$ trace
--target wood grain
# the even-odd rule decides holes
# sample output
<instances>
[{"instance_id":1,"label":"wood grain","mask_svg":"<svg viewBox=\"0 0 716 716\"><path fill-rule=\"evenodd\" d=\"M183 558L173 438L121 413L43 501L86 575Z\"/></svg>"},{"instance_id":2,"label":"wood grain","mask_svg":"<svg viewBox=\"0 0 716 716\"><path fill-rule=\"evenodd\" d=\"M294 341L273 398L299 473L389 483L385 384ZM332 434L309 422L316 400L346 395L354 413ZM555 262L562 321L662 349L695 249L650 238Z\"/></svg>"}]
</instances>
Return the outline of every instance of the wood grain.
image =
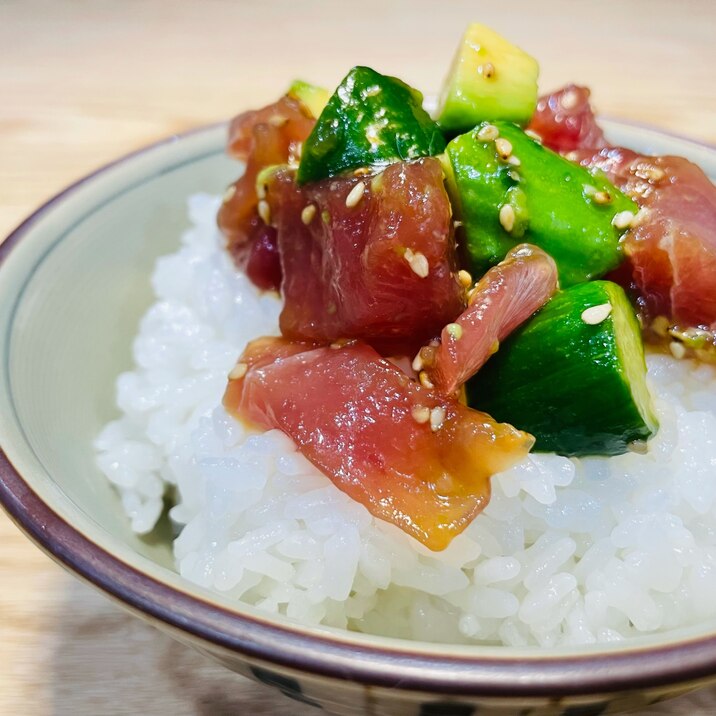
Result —
<instances>
[{"instance_id":1,"label":"wood grain","mask_svg":"<svg viewBox=\"0 0 716 716\"><path fill-rule=\"evenodd\" d=\"M4 235L37 205L87 172L120 155L162 137L273 100L296 75L330 87L357 62L400 76L429 93L437 90L455 44L466 22L479 19L512 38L540 60L545 90L571 80L592 86L595 104L603 114L644 122L716 144L716 13L712 0L643 0L578 3L573 0L497 3L364 0L360 3L278 0L255 2L174 0L0 0L0 237ZM69 576L32 546L4 516L0 520L0 714L307 714L313 710L275 696L214 665L130 617ZM712 714L716 709L716 692L704 691L645 712L651 714Z\"/></svg>"}]
</instances>

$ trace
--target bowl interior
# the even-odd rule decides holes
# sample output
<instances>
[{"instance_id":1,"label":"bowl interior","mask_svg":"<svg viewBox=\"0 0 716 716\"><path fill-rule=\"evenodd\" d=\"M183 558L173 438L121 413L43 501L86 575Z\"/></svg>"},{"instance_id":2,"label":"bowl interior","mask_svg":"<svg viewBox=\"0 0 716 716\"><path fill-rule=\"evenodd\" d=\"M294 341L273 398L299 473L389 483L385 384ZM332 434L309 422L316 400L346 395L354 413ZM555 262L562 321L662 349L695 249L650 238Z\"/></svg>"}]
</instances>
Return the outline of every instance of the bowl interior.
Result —
<instances>
[{"instance_id":1,"label":"bowl interior","mask_svg":"<svg viewBox=\"0 0 716 716\"><path fill-rule=\"evenodd\" d=\"M132 337L153 295L149 280L156 257L176 250L177 238L187 225L186 197L196 192L221 193L237 171L237 165L223 156L224 127L165 144L121 163L65 195L38 218L3 267L0 296L3 335L0 443L21 474L34 476L33 486L41 492L52 491L51 504L68 501L102 530L135 552L171 569L171 537L166 519L150 536L140 538L129 530L115 491L95 468L92 442L103 424L119 415L114 405L116 375L132 366Z\"/></svg>"},{"instance_id":2,"label":"bowl interior","mask_svg":"<svg viewBox=\"0 0 716 716\"><path fill-rule=\"evenodd\" d=\"M141 315L153 300L149 279L156 257L176 250L179 235L186 226L186 198L195 192L220 193L237 174L238 166L223 155L225 127L210 128L155 146L117 163L62 194L37 214L10 239L0 269L0 443L8 459L31 488L62 517L95 542L124 561L188 592L203 593L174 575L168 522L144 539L132 533L113 489L95 466L93 441L105 423L119 414L113 404L116 375L132 367L131 346ZM716 176L716 150L652 130L605 120L611 140L646 152L682 154L699 163L712 177ZM712 623L690 633L716 632ZM665 644L672 636L655 637Z\"/></svg>"}]
</instances>

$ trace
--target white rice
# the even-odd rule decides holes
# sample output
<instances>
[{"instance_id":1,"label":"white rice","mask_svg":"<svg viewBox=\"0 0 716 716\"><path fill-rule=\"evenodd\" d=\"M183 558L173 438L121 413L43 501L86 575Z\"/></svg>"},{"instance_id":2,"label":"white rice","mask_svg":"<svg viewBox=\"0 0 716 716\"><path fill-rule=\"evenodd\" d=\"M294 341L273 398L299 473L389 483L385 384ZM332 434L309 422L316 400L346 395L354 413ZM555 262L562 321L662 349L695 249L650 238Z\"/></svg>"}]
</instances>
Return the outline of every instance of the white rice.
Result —
<instances>
[{"instance_id":1,"label":"white rice","mask_svg":"<svg viewBox=\"0 0 716 716\"><path fill-rule=\"evenodd\" d=\"M376 519L337 489L294 449L293 441L277 430L251 435L225 413L220 403L228 373L248 339L276 333L280 302L275 295L262 295L231 266L214 225L218 199L197 195L188 202L193 227L184 234L180 251L159 260L152 280L157 300L144 317L134 344L135 369L117 380L117 403L123 417L107 426L96 442L99 466L118 490L134 531L148 533L159 517L166 488L175 485L177 502L169 516L182 530L174 545L177 568L187 579L263 609L312 624L323 624L428 641L554 646L613 641L695 623L716 613L716 369L656 354L648 357L649 379L662 427L645 454L630 453L612 458L569 459L539 454L493 479L493 497L487 509L443 553L433 553L391 525Z\"/></svg>"}]
</instances>

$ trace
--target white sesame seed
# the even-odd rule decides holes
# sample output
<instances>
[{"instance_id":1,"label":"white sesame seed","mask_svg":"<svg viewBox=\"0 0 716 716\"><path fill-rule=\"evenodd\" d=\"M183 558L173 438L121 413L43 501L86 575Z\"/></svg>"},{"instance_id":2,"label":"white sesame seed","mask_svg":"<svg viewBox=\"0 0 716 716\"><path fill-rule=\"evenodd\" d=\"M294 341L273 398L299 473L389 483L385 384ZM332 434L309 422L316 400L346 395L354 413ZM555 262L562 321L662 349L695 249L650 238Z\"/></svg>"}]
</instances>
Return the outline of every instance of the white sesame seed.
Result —
<instances>
[{"instance_id":1,"label":"white sesame seed","mask_svg":"<svg viewBox=\"0 0 716 716\"><path fill-rule=\"evenodd\" d=\"M376 175L371 179L370 188L373 193L380 191L382 189L383 177L383 172Z\"/></svg>"},{"instance_id":2,"label":"white sesame seed","mask_svg":"<svg viewBox=\"0 0 716 716\"><path fill-rule=\"evenodd\" d=\"M508 175L512 180L516 182L520 182L521 178L519 174L516 170L509 170Z\"/></svg>"},{"instance_id":3,"label":"white sesame seed","mask_svg":"<svg viewBox=\"0 0 716 716\"><path fill-rule=\"evenodd\" d=\"M499 221L502 226L507 232L511 232L513 230L515 222L515 213L513 207L509 204L505 204L500 208L499 215Z\"/></svg>"},{"instance_id":4,"label":"white sesame seed","mask_svg":"<svg viewBox=\"0 0 716 716\"><path fill-rule=\"evenodd\" d=\"M648 443L643 440L635 440L628 443L627 447L629 451L639 454L647 454L648 450Z\"/></svg>"},{"instance_id":5,"label":"white sesame seed","mask_svg":"<svg viewBox=\"0 0 716 716\"><path fill-rule=\"evenodd\" d=\"M425 406L418 405L413 408L411 412L413 418L417 423L422 424L426 423L430 420L431 412L429 408Z\"/></svg>"},{"instance_id":6,"label":"white sesame seed","mask_svg":"<svg viewBox=\"0 0 716 716\"><path fill-rule=\"evenodd\" d=\"M238 380L244 377L248 370L248 365L243 362L238 362L230 372L228 376L229 380Z\"/></svg>"},{"instance_id":7,"label":"white sesame seed","mask_svg":"<svg viewBox=\"0 0 716 716\"><path fill-rule=\"evenodd\" d=\"M421 385L426 388L430 389L434 388L434 384L430 380L426 372L424 370L419 372L419 380Z\"/></svg>"},{"instance_id":8,"label":"white sesame seed","mask_svg":"<svg viewBox=\"0 0 716 716\"><path fill-rule=\"evenodd\" d=\"M422 346L418 354L421 358L423 367L428 367L433 365L435 360L435 356L437 348L439 341L437 345Z\"/></svg>"},{"instance_id":9,"label":"white sesame seed","mask_svg":"<svg viewBox=\"0 0 716 716\"><path fill-rule=\"evenodd\" d=\"M646 221L650 214L650 210L646 208L641 208L637 213L631 223L631 228L634 228L640 225Z\"/></svg>"},{"instance_id":10,"label":"white sesame seed","mask_svg":"<svg viewBox=\"0 0 716 716\"><path fill-rule=\"evenodd\" d=\"M430 425L433 432L437 432L442 426L445 420L446 416L445 409L440 406L433 408L430 412Z\"/></svg>"},{"instance_id":11,"label":"white sesame seed","mask_svg":"<svg viewBox=\"0 0 716 716\"><path fill-rule=\"evenodd\" d=\"M266 186L265 182L257 180L255 187L256 192L258 199L265 199L266 195Z\"/></svg>"},{"instance_id":12,"label":"white sesame seed","mask_svg":"<svg viewBox=\"0 0 716 716\"><path fill-rule=\"evenodd\" d=\"M269 224L271 216L270 213L270 208L268 202L264 200L260 200L257 207L259 215L265 224Z\"/></svg>"},{"instance_id":13,"label":"white sesame seed","mask_svg":"<svg viewBox=\"0 0 716 716\"><path fill-rule=\"evenodd\" d=\"M481 141L492 141L496 140L499 136L499 132L498 128L490 124L486 124L480 128L477 134L477 138Z\"/></svg>"},{"instance_id":14,"label":"white sesame seed","mask_svg":"<svg viewBox=\"0 0 716 716\"><path fill-rule=\"evenodd\" d=\"M647 180L651 182L658 182L666 176L666 172L662 169L647 162L639 162L633 170L634 174L639 177Z\"/></svg>"},{"instance_id":15,"label":"white sesame seed","mask_svg":"<svg viewBox=\"0 0 716 716\"><path fill-rule=\"evenodd\" d=\"M651 325L651 330L657 335L664 338L667 337L669 328L669 319L665 316L661 315L656 317L653 321Z\"/></svg>"},{"instance_id":16,"label":"white sesame seed","mask_svg":"<svg viewBox=\"0 0 716 716\"><path fill-rule=\"evenodd\" d=\"M591 198L597 204L603 205L611 202L612 197L610 193L606 191L595 191Z\"/></svg>"},{"instance_id":17,"label":"white sesame seed","mask_svg":"<svg viewBox=\"0 0 716 716\"><path fill-rule=\"evenodd\" d=\"M497 151L499 155L503 160L507 160L511 154L513 149L512 145L506 138L500 137L495 140L495 146Z\"/></svg>"},{"instance_id":18,"label":"white sesame seed","mask_svg":"<svg viewBox=\"0 0 716 716\"><path fill-rule=\"evenodd\" d=\"M633 212L627 210L618 213L614 216L611 223L618 229L625 229L630 227L635 218L635 216Z\"/></svg>"},{"instance_id":19,"label":"white sesame seed","mask_svg":"<svg viewBox=\"0 0 716 716\"><path fill-rule=\"evenodd\" d=\"M568 90L570 91L565 92L560 99L560 103L563 108L568 110L576 107L579 101L577 93L572 90Z\"/></svg>"},{"instance_id":20,"label":"white sesame seed","mask_svg":"<svg viewBox=\"0 0 716 716\"><path fill-rule=\"evenodd\" d=\"M369 167L359 167L353 171L353 175L356 177L364 176L370 173L370 171L371 171Z\"/></svg>"},{"instance_id":21,"label":"white sesame seed","mask_svg":"<svg viewBox=\"0 0 716 716\"><path fill-rule=\"evenodd\" d=\"M411 263L411 268L419 277L424 278L429 275L429 264L428 260L421 252L416 253L412 262Z\"/></svg>"},{"instance_id":22,"label":"white sesame seed","mask_svg":"<svg viewBox=\"0 0 716 716\"><path fill-rule=\"evenodd\" d=\"M418 352L414 358L411 365L412 369L417 373L423 370L424 364L420 352Z\"/></svg>"},{"instance_id":23,"label":"white sesame seed","mask_svg":"<svg viewBox=\"0 0 716 716\"><path fill-rule=\"evenodd\" d=\"M312 222L317 212L316 206L313 204L309 204L304 207L301 213L301 220L304 225L308 225Z\"/></svg>"},{"instance_id":24,"label":"white sesame seed","mask_svg":"<svg viewBox=\"0 0 716 716\"><path fill-rule=\"evenodd\" d=\"M303 142L299 142L295 144L295 145L293 153L296 158L300 159L302 155Z\"/></svg>"},{"instance_id":25,"label":"white sesame seed","mask_svg":"<svg viewBox=\"0 0 716 716\"><path fill-rule=\"evenodd\" d=\"M532 139L540 143L542 143L542 137L536 132L530 129L527 129L523 132Z\"/></svg>"},{"instance_id":26,"label":"white sesame seed","mask_svg":"<svg viewBox=\"0 0 716 716\"><path fill-rule=\"evenodd\" d=\"M466 288L470 287L472 284L472 278L471 274L467 271L462 268L458 273L458 280L463 287Z\"/></svg>"},{"instance_id":27,"label":"white sesame seed","mask_svg":"<svg viewBox=\"0 0 716 716\"><path fill-rule=\"evenodd\" d=\"M657 182L661 180L666 176L666 172L660 168L656 167L649 167L647 174L648 174L648 179L653 182Z\"/></svg>"},{"instance_id":28,"label":"white sesame seed","mask_svg":"<svg viewBox=\"0 0 716 716\"><path fill-rule=\"evenodd\" d=\"M457 229L463 226L463 222L459 220L455 220L454 219L453 224L454 229Z\"/></svg>"},{"instance_id":29,"label":"white sesame seed","mask_svg":"<svg viewBox=\"0 0 716 716\"><path fill-rule=\"evenodd\" d=\"M669 346L670 351L675 358L681 360L686 356L686 349L682 342L676 341L672 341Z\"/></svg>"},{"instance_id":30,"label":"white sesame seed","mask_svg":"<svg viewBox=\"0 0 716 716\"><path fill-rule=\"evenodd\" d=\"M596 187L592 185L588 184L584 184L582 185L583 193L588 197L590 197L594 195L597 191Z\"/></svg>"},{"instance_id":31,"label":"white sesame seed","mask_svg":"<svg viewBox=\"0 0 716 716\"><path fill-rule=\"evenodd\" d=\"M608 302L606 303L590 307L584 310L581 315L581 318L584 323L591 325L596 325L601 323L612 313L612 304Z\"/></svg>"},{"instance_id":32,"label":"white sesame seed","mask_svg":"<svg viewBox=\"0 0 716 716\"><path fill-rule=\"evenodd\" d=\"M420 252L414 252L409 248L405 250L404 257L410 266L411 270L417 275L422 278L426 278L429 274L429 263L426 257Z\"/></svg>"},{"instance_id":33,"label":"white sesame seed","mask_svg":"<svg viewBox=\"0 0 716 716\"><path fill-rule=\"evenodd\" d=\"M361 181L356 184L347 195L345 202L346 207L352 208L358 205L362 198L366 188L365 183Z\"/></svg>"},{"instance_id":34,"label":"white sesame seed","mask_svg":"<svg viewBox=\"0 0 716 716\"><path fill-rule=\"evenodd\" d=\"M488 62L480 66L477 70L487 79L491 79L495 74L495 68L493 64Z\"/></svg>"},{"instance_id":35,"label":"white sesame seed","mask_svg":"<svg viewBox=\"0 0 716 716\"><path fill-rule=\"evenodd\" d=\"M521 160L517 157L513 155L510 155L507 160L507 163L513 166L517 167L521 166Z\"/></svg>"},{"instance_id":36,"label":"white sesame seed","mask_svg":"<svg viewBox=\"0 0 716 716\"><path fill-rule=\"evenodd\" d=\"M442 495L449 495L455 492L455 480L449 472L442 471L435 482L435 488L438 493Z\"/></svg>"},{"instance_id":37,"label":"white sesame seed","mask_svg":"<svg viewBox=\"0 0 716 716\"><path fill-rule=\"evenodd\" d=\"M332 349L337 350L353 344L355 343L355 339L341 338L331 343L329 347Z\"/></svg>"},{"instance_id":38,"label":"white sesame seed","mask_svg":"<svg viewBox=\"0 0 716 716\"><path fill-rule=\"evenodd\" d=\"M577 162L579 159L579 152L573 150L564 154L565 159L572 162Z\"/></svg>"},{"instance_id":39,"label":"white sesame seed","mask_svg":"<svg viewBox=\"0 0 716 716\"><path fill-rule=\"evenodd\" d=\"M287 117L280 115L274 115L269 118L269 124L277 128L282 126L288 121Z\"/></svg>"},{"instance_id":40,"label":"white sesame seed","mask_svg":"<svg viewBox=\"0 0 716 716\"><path fill-rule=\"evenodd\" d=\"M224 203L228 203L232 199L235 194L236 190L236 186L232 183L226 190L223 196L222 201Z\"/></svg>"}]
</instances>

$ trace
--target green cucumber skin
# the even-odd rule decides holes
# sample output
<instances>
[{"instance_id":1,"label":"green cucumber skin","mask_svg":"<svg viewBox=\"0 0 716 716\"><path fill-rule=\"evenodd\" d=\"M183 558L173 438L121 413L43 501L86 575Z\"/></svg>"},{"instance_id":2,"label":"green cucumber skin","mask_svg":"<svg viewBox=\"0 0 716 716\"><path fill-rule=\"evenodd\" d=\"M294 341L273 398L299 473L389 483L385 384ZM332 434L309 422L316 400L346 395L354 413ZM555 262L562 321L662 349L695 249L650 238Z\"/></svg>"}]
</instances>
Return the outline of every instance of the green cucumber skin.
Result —
<instances>
[{"instance_id":1,"label":"green cucumber skin","mask_svg":"<svg viewBox=\"0 0 716 716\"><path fill-rule=\"evenodd\" d=\"M648 439L658 427L645 382L646 369L638 322L622 289L611 282L597 281L578 285L559 293L527 323L510 336L476 376L467 383L468 404L536 436L535 450L570 456L599 455L616 455L626 452L630 442ZM621 340L631 342L632 378L631 384L625 372L624 360L620 358L614 324L616 311L622 314ZM608 302L613 305L612 315L597 325L589 325L580 318L584 309Z\"/></svg>"},{"instance_id":2,"label":"green cucumber skin","mask_svg":"<svg viewBox=\"0 0 716 716\"><path fill-rule=\"evenodd\" d=\"M498 157L494 141L483 141L476 138L480 127L451 141L446 150L453 173L454 204L462 224L464 250L471 273L479 276L502 259L509 249L523 241L538 245L553 257L558 265L561 285L565 287L600 277L620 264L623 258L620 246L621 231L612 226L612 218L621 211L638 212L635 203L618 190L603 175L595 175L544 147L512 123L494 122L501 136L513 145L512 155L519 159L520 166L512 166ZM510 200L508 191L522 198L524 211L509 234L499 222L499 208ZM585 194L585 185L608 193L613 198L609 203L599 204Z\"/></svg>"},{"instance_id":3,"label":"green cucumber skin","mask_svg":"<svg viewBox=\"0 0 716 716\"><path fill-rule=\"evenodd\" d=\"M331 97L320 115L312 132L304 144L297 174L297 183L302 184L327 178L358 167L385 164L439 154L445 150L445 140L439 128L422 107L422 95L398 79L383 75L369 68L359 66L351 70Z\"/></svg>"}]
</instances>

